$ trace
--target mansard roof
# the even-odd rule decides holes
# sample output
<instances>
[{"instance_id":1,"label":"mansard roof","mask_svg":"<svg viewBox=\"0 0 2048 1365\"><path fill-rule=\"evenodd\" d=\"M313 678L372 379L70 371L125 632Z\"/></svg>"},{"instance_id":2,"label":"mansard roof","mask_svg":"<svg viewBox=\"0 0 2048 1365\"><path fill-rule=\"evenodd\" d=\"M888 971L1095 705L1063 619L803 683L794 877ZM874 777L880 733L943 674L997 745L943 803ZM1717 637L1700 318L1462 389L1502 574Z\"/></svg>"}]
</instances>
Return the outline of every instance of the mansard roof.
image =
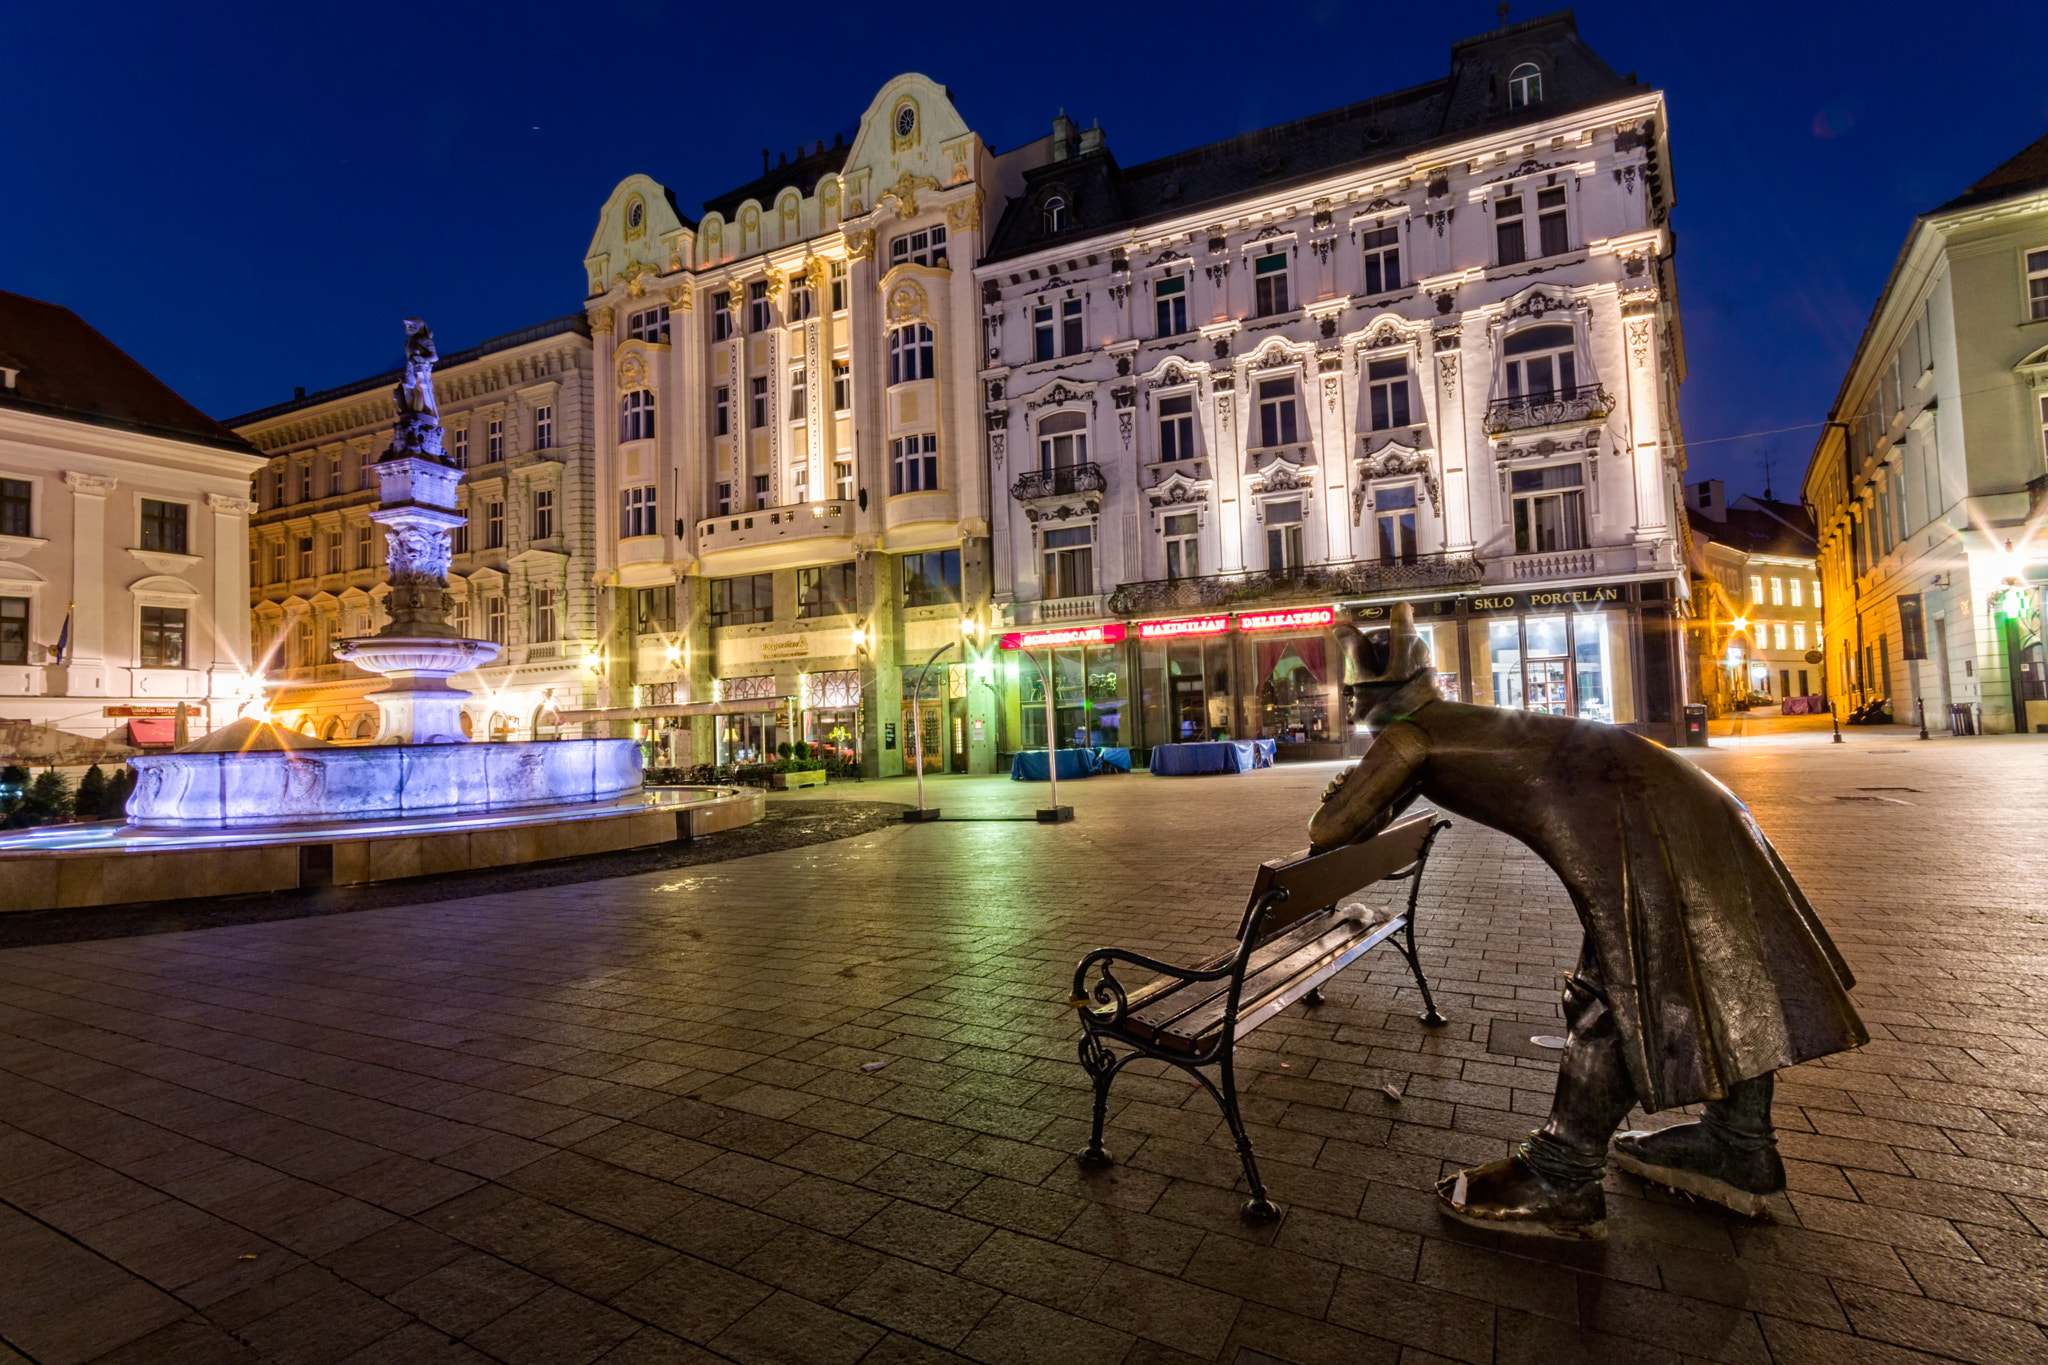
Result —
<instances>
[{"instance_id":1,"label":"mansard roof","mask_svg":"<svg viewBox=\"0 0 2048 1365\"><path fill-rule=\"evenodd\" d=\"M2043 135L1975 182L1961 195L1935 210L1937 214L2019 195L2048 186L2048 135Z\"/></svg>"},{"instance_id":2,"label":"mansard roof","mask_svg":"<svg viewBox=\"0 0 2048 1365\"><path fill-rule=\"evenodd\" d=\"M1537 122L1647 88L1632 75L1619 76L1580 39L1572 12L1564 11L1457 41L1452 47L1450 74L1445 78L1121 169L1106 148L1028 170L1024 194L1011 200L997 226L986 260L999 260L1051 244L1043 229L1041 202L1058 188L1068 197L1068 235L1093 235L1198 210L1201 206L1324 177L1347 169L1381 164L1481 132ZM1531 60L1543 70L1544 98L1538 104L1508 109L1505 84L1510 70Z\"/></svg>"},{"instance_id":3,"label":"mansard roof","mask_svg":"<svg viewBox=\"0 0 2048 1365\"><path fill-rule=\"evenodd\" d=\"M833 147L826 148L821 139L813 152L801 152L793 162L785 154L783 162L771 170L765 168L762 176L703 203L706 217L716 212L724 221L732 220L742 204L751 199L762 205L771 205L782 189L794 186L805 199L813 196L818 181L827 175L837 173L846 161L851 149L842 134L835 136ZM768 153L764 148L764 163Z\"/></svg>"},{"instance_id":4,"label":"mansard roof","mask_svg":"<svg viewBox=\"0 0 2048 1365\"><path fill-rule=\"evenodd\" d=\"M13 388L0 386L0 406L254 454L240 435L197 409L67 307L0 290L0 366L16 372Z\"/></svg>"}]
</instances>

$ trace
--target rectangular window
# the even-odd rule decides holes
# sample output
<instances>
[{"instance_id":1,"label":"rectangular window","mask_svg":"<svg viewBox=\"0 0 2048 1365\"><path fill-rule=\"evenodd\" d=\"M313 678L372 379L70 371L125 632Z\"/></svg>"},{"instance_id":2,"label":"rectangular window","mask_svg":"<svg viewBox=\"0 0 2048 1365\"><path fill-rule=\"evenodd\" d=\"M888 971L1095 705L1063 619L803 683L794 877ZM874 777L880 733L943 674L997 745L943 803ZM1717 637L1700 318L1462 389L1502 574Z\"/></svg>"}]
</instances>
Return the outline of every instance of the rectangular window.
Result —
<instances>
[{"instance_id":1,"label":"rectangular window","mask_svg":"<svg viewBox=\"0 0 2048 1365\"><path fill-rule=\"evenodd\" d=\"M1294 377L1259 381L1258 396L1261 445L1268 447L1293 444L1297 439L1297 426Z\"/></svg>"},{"instance_id":2,"label":"rectangular window","mask_svg":"<svg viewBox=\"0 0 2048 1365\"><path fill-rule=\"evenodd\" d=\"M343 493L342 476L342 462L339 455L329 457L327 464L327 496L335 496Z\"/></svg>"},{"instance_id":3,"label":"rectangular window","mask_svg":"<svg viewBox=\"0 0 2048 1365\"><path fill-rule=\"evenodd\" d=\"M834 468L835 497L841 500L849 500L854 497L853 480L853 462L849 460L835 461Z\"/></svg>"},{"instance_id":4,"label":"rectangular window","mask_svg":"<svg viewBox=\"0 0 2048 1365\"><path fill-rule=\"evenodd\" d=\"M313 473L310 461L299 463L298 469L299 481L299 489L298 500L302 502L313 500Z\"/></svg>"},{"instance_id":5,"label":"rectangular window","mask_svg":"<svg viewBox=\"0 0 2048 1365\"><path fill-rule=\"evenodd\" d=\"M1904 542L1909 536L1909 520L1905 476L1902 468L1895 466L1891 474L1892 489L1891 503L1896 541Z\"/></svg>"},{"instance_id":6,"label":"rectangular window","mask_svg":"<svg viewBox=\"0 0 2048 1365\"><path fill-rule=\"evenodd\" d=\"M891 440L891 495L932 490L938 488L936 441L936 433L925 433Z\"/></svg>"},{"instance_id":7,"label":"rectangular window","mask_svg":"<svg viewBox=\"0 0 2048 1365\"><path fill-rule=\"evenodd\" d=\"M1778 621L1771 624L1773 640L1772 649L1783 652L1788 646L1788 633L1787 622Z\"/></svg>"},{"instance_id":8,"label":"rectangular window","mask_svg":"<svg viewBox=\"0 0 2048 1365\"><path fill-rule=\"evenodd\" d=\"M767 573L711 580L710 623L715 627L733 625L765 623L773 620L773 575Z\"/></svg>"},{"instance_id":9,"label":"rectangular window","mask_svg":"<svg viewBox=\"0 0 2048 1365\"><path fill-rule=\"evenodd\" d=\"M791 396L789 415L791 421L807 421L807 371L803 366L792 367L789 373L789 389Z\"/></svg>"},{"instance_id":10,"label":"rectangular window","mask_svg":"<svg viewBox=\"0 0 2048 1365\"><path fill-rule=\"evenodd\" d=\"M185 609L145 606L141 610L139 661L142 667L181 668L186 667L186 635L187 613Z\"/></svg>"},{"instance_id":11,"label":"rectangular window","mask_svg":"<svg viewBox=\"0 0 2048 1365\"><path fill-rule=\"evenodd\" d=\"M1049 305L1038 305L1033 310L1033 361L1045 361L1055 358L1056 335L1054 321L1054 309Z\"/></svg>"},{"instance_id":12,"label":"rectangular window","mask_svg":"<svg viewBox=\"0 0 2048 1365\"><path fill-rule=\"evenodd\" d=\"M851 407L850 382L850 363L846 361L834 360L832 364L833 399L835 413L848 411Z\"/></svg>"},{"instance_id":13,"label":"rectangular window","mask_svg":"<svg viewBox=\"0 0 2048 1365\"><path fill-rule=\"evenodd\" d=\"M29 659L29 600L25 598L0 598L0 664L27 664Z\"/></svg>"},{"instance_id":14,"label":"rectangular window","mask_svg":"<svg viewBox=\"0 0 2048 1365\"><path fill-rule=\"evenodd\" d=\"M1927 659L1925 621L1921 594L1900 594L1898 601L1901 622L1900 637L1902 659L1908 661Z\"/></svg>"},{"instance_id":15,"label":"rectangular window","mask_svg":"<svg viewBox=\"0 0 2048 1365\"><path fill-rule=\"evenodd\" d=\"M793 502L803 503L809 501L809 463L799 463L793 470Z\"/></svg>"},{"instance_id":16,"label":"rectangular window","mask_svg":"<svg viewBox=\"0 0 2048 1365\"><path fill-rule=\"evenodd\" d=\"M1162 337L1181 334L1188 330L1187 311L1187 276L1172 276L1155 281L1154 287L1156 322L1156 335Z\"/></svg>"},{"instance_id":17,"label":"rectangular window","mask_svg":"<svg viewBox=\"0 0 2048 1365\"><path fill-rule=\"evenodd\" d=\"M1378 542L1378 555L1382 563L1413 564L1417 557L1416 490L1413 485L1379 489L1373 494Z\"/></svg>"},{"instance_id":18,"label":"rectangular window","mask_svg":"<svg viewBox=\"0 0 2048 1365\"><path fill-rule=\"evenodd\" d=\"M532 642L537 643L549 643L557 640L557 622L556 591L551 588L535 588L533 592L533 627Z\"/></svg>"},{"instance_id":19,"label":"rectangular window","mask_svg":"<svg viewBox=\"0 0 2048 1365\"><path fill-rule=\"evenodd\" d=\"M749 332L758 334L765 331L772 325L773 319L771 306L767 296L767 284L765 280L749 282L747 289L749 316Z\"/></svg>"},{"instance_id":20,"label":"rectangular window","mask_svg":"<svg viewBox=\"0 0 2048 1365\"><path fill-rule=\"evenodd\" d=\"M1043 534L1044 552L1044 580L1042 586L1042 598L1049 599L1093 596L1095 590L1092 565L1092 526L1047 529Z\"/></svg>"},{"instance_id":21,"label":"rectangular window","mask_svg":"<svg viewBox=\"0 0 2048 1365\"><path fill-rule=\"evenodd\" d=\"M755 376L750 381L750 429L758 429L766 426L768 421L768 378L764 376Z\"/></svg>"},{"instance_id":22,"label":"rectangular window","mask_svg":"<svg viewBox=\"0 0 2048 1365\"><path fill-rule=\"evenodd\" d=\"M469 431L466 425L456 428L453 434L453 448L451 458L456 468L467 468L469 464Z\"/></svg>"},{"instance_id":23,"label":"rectangular window","mask_svg":"<svg viewBox=\"0 0 2048 1365\"><path fill-rule=\"evenodd\" d=\"M1286 312L1290 309L1287 261L1285 252L1277 252L1256 259L1253 263L1256 315L1267 316Z\"/></svg>"},{"instance_id":24,"label":"rectangular window","mask_svg":"<svg viewBox=\"0 0 2048 1365\"><path fill-rule=\"evenodd\" d=\"M31 484L26 480L0 479L0 535L9 536L28 537L32 536L31 499Z\"/></svg>"},{"instance_id":25,"label":"rectangular window","mask_svg":"<svg viewBox=\"0 0 2048 1365\"><path fill-rule=\"evenodd\" d=\"M143 550L182 554L187 553L187 522L188 510L185 504L143 498L141 502L141 546Z\"/></svg>"},{"instance_id":26,"label":"rectangular window","mask_svg":"<svg viewBox=\"0 0 2048 1365\"><path fill-rule=\"evenodd\" d=\"M644 485L621 489L621 515L620 538L659 535L657 493L656 485Z\"/></svg>"},{"instance_id":27,"label":"rectangular window","mask_svg":"<svg viewBox=\"0 0 2048 1365\"><path fill-rule=\"evenodd\" d=\"M630 339L657 344L668 344L670 337L670 309L666 304L635 312L628 316L627 334Z\"/></svg>"},{"instance_id":28,"label":"rectangular window","mask_svg":"<svg viewBox=\"0 0 2048 1365\"><path fill-rule=\"evenodd\" d=\"M2048 319L2048 249L2028 251L2025 258L2029 314L2031 320Z\"/></svg>"},{"instance_id":29,"label":"rectangular window","mask_svg":"<svg viewBox=\"0 0 2048 1365\"><path fill-rule=\"evenodd\" d=\"M638 589L633 592L635 633L642 636L674 631L674 585Z\"/></svg>"},{"instance_id":30,"label":"rectangular window","mask_svg":"<svg viewBox=\"0 0 2048 1365\"><path fill-rule=\"evenodd\" d=\"M505 641L506 598L502 595L494 594L485 597L484 610L486 626L486 639L502 645Z\"/></svg>"},{"instance_id":31,"label":"rectangular window","mask_svg":"<svg viewBox=\"0 0 2048 1365\"><path fill-rule=\"evenodd\" d=\"M1399 240L1399 231L1397 226L1364 231L1361 235L1364 252L1365 294L1369 296L1393 292L1402 288Z\"/></svg>"},{"instance_id":32,"label":"rectangular window","mask_svg":"<svg viewBox=\"0 0 2048 1365\"><path fill-rule=\"evenodd\" d=\"M281 540L271 543L271 572L268 581L274 583L286 581L286 546Z\"/></svg>"},{"instance_id":33,"label":"rectangular window","mask_svg":"<svg viewBox=\"0 0 2048 1365\"><path fill-rule=\"evenodd\" d=\"M734 335L732 301L730 292L722 291L714 294L712 298L712 326L714 342L724 341Z\"/></svg>"},{"instance_id":34,"label":"rectangular window","mask_svg":"<svg viewBox=\"0 0 2048 1365\"><path fill-rule=\"evenodd\" d=\"M456 555L468 555L471 551L470 521L466 519L454 528L453 537L452 553Z\"/></svg>"},{"instance_id":35,"label":"rectangular window","mask_svg":"<svg viewBox=\"0 0 2048 1365\"><path fill-rule=\"evenodd\" d=\"M1301 568L1305 559L1301 504L1299 500L1280 503L1269 503L1264 506L1269 571L1284 572Z\"/></svg>"},{"instance_id":36,"label":"rectangular window","mask_svg":"<svg viewBox=\"0 0 2048 1365\"><path fill-rule=\"evenodd\" d=\"M1194 440L1193 398L1190 393L1160 399L1159 405L1159 424L1160 460L1171 461L1191 458L1195 455Z\"/></svg>"},{"instance_id":37,"label":"rectangular window","mask_svg":"<svg viewBox=\"0 0 2048 1365\"><path fill-rule=\"evenodd\" d=\"M730 482L720 481L715 486L715 506L718 515L728 515L733 511L732 486Z\"/></svg>"},{"instance_id":38,"label":"rectangular window","mask_svg":"<svg viewBox=\"0 0 2048 1365\"><path fill-rule=\"evenodd\" d=\"M634 390L623 395L620 401L620 424L619 439L622 443L642 439L652 439L655 435L655 409L653 392L646 390Z\"/></svg>"},{"instance_id":39,"label":"rectangular window","mask_svg":"<svg viewBox=\"0 0 2048 1365\"><path fill-rule=\"evenodd\" d=\"M488 422L486 463L502 462L504 458L504 424L502 419L492 419Z\"/></svg>"},{"instance_id":40,"label":"rectangular window","mask_svg":"<svg viewBox=\"0 0 2048 1365\"><path fill-rule=\"evenodd\" d=\"M1770 603L1774 606L1784 605L1784 594L1783 579L1774 576L1770 581Z\"/></svg>"},{"instance_id":41,"label":"rectangular window","mask_svg":"<svg viewBox=\"0 0 2048 1365\"><path fill-rule=\"evenodd\" d=\"M1085 349L1083 317L1084 301L1077 299L1066 299L1061 303L1062 333L1062 353L1069 356L1079 354Z\"/></svg>"},{"instance_id":42,"label":"rectangular window","mask_svg":"<svg viewBox=\"0 0 2048 1365\"><path fill-rule=\"evenodd\" d=\"M486 504L486 528L485 549L499 549L504 547L504 503L500 501L491 501Z\"/></svg>"},{"instance_id":43,"label":"rectangular window","mask_svg":"<svg viewBox=\"0 0 2048 1365\"><path fill-rule=\"evenodd\" d=\"M344 549L341 536L338 532L327 537L326 572L330 574L337 574L344 571Z\"/></svg>"},{"instance_id":44,"label":"rectangular window","mask_svg":"<svg viewBox=\"0 0 2048 1365\"><path fill-rule=\"evenodd\" d=\"M961 594L961 562L958 548L905 555L902 560L902 581L904 602L907 607L932 606L959 601Z\"/></svg>"},{"instance_id":45,"label":"rectangular window","mask_svg":"<svg viewBox=\"0 0 2048 1365\"><path fill-rule=\"evenodd\" d=\"M1372 429L1377 431L1410 426L1408 369L1406 358L1368 362L1368 387Z\"/></svg>"},{"instance_id":46,"label":"rectangular window","mask_svg":"<svg viewBox=\"0 0 2048 1365\"><path fill-rule=\"evenodd\" d=\"M946 229L942 225L898 236L891 243L891 267L902 264L939 265L947 262Z\"/></svg>"},{"instance_id":47,"label":"rectangular window","mask_svg":"<svg viewBox=\"0 0 2048 1365\"><path fill-rule=\"evenodd\" d=\"M546 540L555 535L555 490L543 488L534 490L533 495L532 540Z\"/></svg>"},{"instance_id":48,"label":"rectangular window","mask_svg":"<svg viewBox=\"0 0 2048 1365\"><path fill-rule=\"evenodd\" d=\"M1510 475L1517 554L1544 553L1584 549L1587 543L1583 495L1583 465L1573 464L1515 472Z\"/></svg>"},{"instance_id":49,"label":"rectangular window","mask_svg":"<svg viewBox=\"0 0 2048 1365\"><path fill-rule=\"evenodd\" d=\"M1806 650L1806 623L1802 621L1796 621L1791 624L1792 647L1797 650Z\"/></svg>"},{"instance_id":50,"label":"rectangular window","mask_svg":"<svg viewBox=\"0 0 2048 1365\"><path fill-rule=\"evenodd\" d=\"M934 377L935 346L932 328L924 324L913 324L891 329L889 336L888 384L893 385Z\"/></svg>"},{"instance_id":51,"label":"rectangular window","mask_svg":"<svg viewBox=\"0 0 2048 1365\"><path fill-rule=\"evenodd\" d=\"M302 579L314 577L314 553L315 547L313 538L309 536L299 537L297 543L297 576Z\"/></svg>"},{"instance_id":52,"label":"rectangular window","mask_svg":"<svg viewBox=\"0 0 2048 1365\"><path fill-rule=\"evenodd\" d=\"M534 411L534 429L535 449L540 450L554 449L554 414L552 404L537 406Z\"/></svg>"},{"instance_id":53,"label":"rectangular window","mask_svg":"<svg viewBox=\"0 0 2048 1365\"><path fill-rule=\"evenodd\" d=\"M1547 257L1566 253L1570 250L1565 188L1560 187L1540 189L1537 196L1540 253Z\"/></svg>"},{"instance_id":54,"label":"rectangular window","mask_svg":"<svg viewBox=\"0 0 2048 1365\"><path fill-rule=\"evenodd\" d=\"M1198 536L1198 517L1195 512L1166 516L1164 525L1166 577L1172 579L1199 577Z\"/></svg>"},{"instance_id":55,"label":"rectangular window","mask_svg":"<svg viewBox=\"0 0 2048 1365\"><path fill-rule=\"evenodd\" d=\"M1523 211L1523 202L1519 195L1500 198L1494 205L1496 230L1497 264L1503 266L1522 263L1526 258Z\"/></svg>"},{"instance_id":56,"label":"rectangular window","mask_svg":"<svg viewBox=\"0 0 2048 1365\"><path fill-rule=\"evenodd\" d=\"M727 386L719 386L714 389L714 436L727 436L730 432L731 405L730 390Z\"/></svg>"},{"instance_id":57,"label":"rectangular window","mask_svg":"<svg viewBox=\"0 0 2048 1365\"><path fill-rule=\"evenodd\" d=\"M754 475L752 482L753 505L755 509L762 509L770 506L770 477L765 474Z\"/></svg>"},{"instance_id":58,"label":"rectangular window","mask_svg":"<svg viewBox=\"0 0 2048 1365\"><path fill-rule=\"evenodd\" d=\"M785 321L793 325L809 318L814 312L814 295L807 275L793 274L788 280L785 313Z\"/></svg>"},{"instance_id":59,"label":"rectangular window","mask_svg":"<svg viewBox=\"0 0 2048 1365\"><path fill-rule=\"evenodd\" d=\"M842 261L836 261L829 264L829 274L832 311L836 313L847 310L847 264Z\"/></svg>"},{"instance_id":60,"label":"rectangular window","mask_svg":"<svg viewBox=\"0 0 2048 1365\"><path fill-rule=\"evenodd\" d=\"M368 569L373 567L373 535L371 526L363 525L356 528L356 569Z\"/></svg>"},{"instance_id":61,"label":"rectangular window","mask_svg":"<svg viewBox=\"0 0 2048 1365\"><path fill-rule=\"evenodd\" d=\"M1795 578L1790 581L1790 605L1797 607L1802 606L1802 581Z\"/></svg>"},{"instance_id":62,"label":"rectangular window","mask_svg":"<svg viewBox=\"0 0 2048 1365\"><path fill-rule=\"evenodd\" d=\"M1765 600L1764 596L1763 579L1759 576L1750 576L1750 606L1761 606Z\"/></svg>"},{"instance_id":63,"label":"rectangular window","mask_svg":"<svg viewBox=\"0 0 2048 1365\"><path fill-rule=\"evenodd\" d=\"M855 612L855 565L852 561L836 564L799 569L797 575L798 614L799 619L849 614Z\"/></svg>"}]
</instances>

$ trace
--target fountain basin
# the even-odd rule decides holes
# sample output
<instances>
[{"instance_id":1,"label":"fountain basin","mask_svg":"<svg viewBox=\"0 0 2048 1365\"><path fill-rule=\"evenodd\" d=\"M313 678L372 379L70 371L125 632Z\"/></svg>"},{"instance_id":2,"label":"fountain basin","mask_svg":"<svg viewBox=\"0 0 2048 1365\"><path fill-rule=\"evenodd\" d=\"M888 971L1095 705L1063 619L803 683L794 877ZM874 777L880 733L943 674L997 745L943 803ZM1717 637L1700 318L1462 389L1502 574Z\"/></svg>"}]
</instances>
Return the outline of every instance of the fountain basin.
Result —
<instances>
[{"instance_id":1,"label":"fountain basin","mask_svg":"<svg viewBox=\"0 0 2048 1365\"><path fill-rule=\"evenodd\" d=\"M129 826L144 830L257 828L424 816L456 815L608 801L640 791L642 754L632 739L582 739L512 743L397 745L288 751L149 755L132 760L139 779L126 811Z\"/></svg>"},{"instance_id":2,"label":"fountain basin","mask_svg":"<svg viewBox=\"0 0 2048 1365\"><path fill-rule=\"evenodd\" d=\"M485 666L497 659L502 647L494 642L453 637L372 637L338 640L333 647L334 656L371 672L388 675L422 674L443 677Z\"/></svg>"}]
</instances>

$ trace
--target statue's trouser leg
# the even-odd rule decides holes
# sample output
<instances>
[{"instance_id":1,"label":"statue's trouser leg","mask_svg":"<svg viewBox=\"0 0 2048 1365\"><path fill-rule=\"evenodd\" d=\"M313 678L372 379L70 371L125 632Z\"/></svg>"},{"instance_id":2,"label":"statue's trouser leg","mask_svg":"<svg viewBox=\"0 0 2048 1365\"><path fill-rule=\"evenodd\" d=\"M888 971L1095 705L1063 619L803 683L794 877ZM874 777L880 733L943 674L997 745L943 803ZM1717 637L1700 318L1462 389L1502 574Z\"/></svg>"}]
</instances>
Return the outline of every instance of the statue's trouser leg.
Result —
<instances>
[{"instance_id":1,"label":"statue's trouser leg","mask_svg":"<svg viewBox=\"0 0 2048 1365\"><path fill-rule=\"evenodd\" d=\"M1557 1079L1551 1115L1543 1127L1532 1134L1522 1150L1526 1161L1553 1181L1573 1183L1599 1179L1605 1168L1608 1142L1637 1099L1623 1059L1618 1032L1589 945L1577 972L1567 978L1562 1005L1567 1025L1567 1044Z\"/></svg>"}]
</instances>

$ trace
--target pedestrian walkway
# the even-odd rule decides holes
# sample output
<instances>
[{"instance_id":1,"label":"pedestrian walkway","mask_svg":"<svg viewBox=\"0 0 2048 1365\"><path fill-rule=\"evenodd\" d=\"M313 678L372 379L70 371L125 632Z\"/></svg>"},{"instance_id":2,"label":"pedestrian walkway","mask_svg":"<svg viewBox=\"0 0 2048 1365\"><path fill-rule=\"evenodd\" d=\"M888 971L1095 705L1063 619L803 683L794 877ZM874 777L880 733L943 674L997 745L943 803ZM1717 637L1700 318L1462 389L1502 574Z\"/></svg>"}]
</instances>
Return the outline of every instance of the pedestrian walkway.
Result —
<instances>
[{"instance_id":1,"label":"pedestrian walkway","mask_svg":"<svg viewBox=\"0 0 2048 1365\"><path fill-rule=\"evenodd\" d=\"M1556 1057L1529 1040L1559 1031L1558 981L1579 947L1575 916L1550 871L1505 838L1458 820L1431 863L1420 919L1424 958L1450 1027L1423 1030L1405 970L1390 954L1338 980L1326 1005L1271 1022L1240 1053L1260 1164L1286 1216L1263 1228L1240 1221L1239 1169L1211 1100L1162 1068L1127 1072L1112 1097L1108 1173L1078 1169L1089 1101L1066 1000L1075 959L1104 942L1189 960L1228 942L1257 861L1294 850L1333 764L1210 778L1107 777L1060 785L1072 825L1031 823L1043 785L948 777L926 786L947 819L705 866L423 905L0 952L0 1339L35 1362L348 1361L1167 1362L2036 1361L2048 1354L2047 846L2040 809L2042 753L2027 740L1720 746L1692 756L1747 800L1817 904L1855 970L1872 1045L1786 1073L1777 1110L1792 1188L1760 1225L1610 1176L1610 1241L1574 1246L1493 1234L1440 1219L1430 1187L1443 1172L1502 1154L1547 1111ZM915 800L908 781L792 793L791 801Z\"/></svg>"}]
</instances>

